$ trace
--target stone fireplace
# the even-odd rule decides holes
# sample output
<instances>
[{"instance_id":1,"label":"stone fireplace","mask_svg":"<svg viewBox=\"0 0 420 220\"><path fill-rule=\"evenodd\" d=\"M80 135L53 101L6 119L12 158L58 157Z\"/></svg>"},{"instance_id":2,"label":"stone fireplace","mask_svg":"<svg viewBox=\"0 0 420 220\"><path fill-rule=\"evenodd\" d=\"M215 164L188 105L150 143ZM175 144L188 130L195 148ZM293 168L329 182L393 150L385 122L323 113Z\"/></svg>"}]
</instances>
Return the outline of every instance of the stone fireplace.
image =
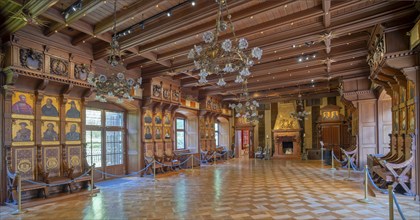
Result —
<instances>
[{"instance_id":1,"label":"stone fireplace","mask_svg":"<svg viewBox=\"0 0 420 220\"><path fill-rule=\"evenodd\" d=\"M290 113L295 111L295 106L293 102L287 103L279 103L278 109L278 113L273 131L274 147L273 158L280 158L301 159L301 140L300 133L301 129L297 120L290 117Z\"/></svg>"},{"instance_id":2,"label":"stone fireplace","mask_svg":"<svg viewBox=\"0 0 420 220\"><path fill-rule=\"evenodd\" d=\"M299 159L301 156L300 131L299 129L295 130L288 129L290 130L275 130L274 133L274 139L275 141L274 146L274 151L273 158L289 158L293 159L294 158Z\"/></svg>"}]
</instances>

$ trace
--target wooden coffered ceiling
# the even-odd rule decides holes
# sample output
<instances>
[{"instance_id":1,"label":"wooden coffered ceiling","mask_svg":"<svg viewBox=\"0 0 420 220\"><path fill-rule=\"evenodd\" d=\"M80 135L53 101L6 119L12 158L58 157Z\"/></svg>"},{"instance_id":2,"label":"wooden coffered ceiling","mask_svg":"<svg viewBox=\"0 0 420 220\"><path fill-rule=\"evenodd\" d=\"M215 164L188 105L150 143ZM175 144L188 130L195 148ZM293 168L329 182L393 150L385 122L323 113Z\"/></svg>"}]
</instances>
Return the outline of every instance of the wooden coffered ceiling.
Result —
<instances>
[{"instance_id":1,"label":"wooden coffered ceiling","mask_svg":"<svg viewBox=\"0 0 420 220\"><path fill-rule=\"evenodd\" d=\"M368 39L374 25L382 24L386 30L411 27L417 15L413 1L351 0L342 1L322 0L228 0L237 36L247 38L251 47L259 47L263 49L263 58L251 70L252 76L249 80L249 89L255 98L264 101L283 99L294 96L300 92L310 96L336 94L340 79L368 76L369 70L366 60ZM217 5L214 0L196 0L194 7L191 0L117 0L117 28L119 32L134 27L129 34L118 39L124 52L124 64L127 69L140 69L144 79L159 76L167 76L181 81L183 88L198 90L200 94L223 95L226 100L234 99L241 90L241 86L233 82L234 76L226 76L227 87L216 87L217 76L208 76L209 82L204 85L197 85L198 71L194 69L193 62L187 59L187 53L194 45L202 42L201 37L203 32L214 29ZM70 36L72 45L91 45L94 60L106 59L112 35L114 0L83 0L83 7L65 19L61 12L78 1L74 0L38 1L3 0L0 4L0 14L7 19L0 27L6 30L3 34L9 34L23 27L24 23L13 21L10 17L12 13L26 4L31 13L46 21L47 25L43 31L47 38L55 34L64 34ZM220 36L221 40L233 37L229 31ZM171 9L171 17L165 15Z\"/></svg>"}]
</instances>

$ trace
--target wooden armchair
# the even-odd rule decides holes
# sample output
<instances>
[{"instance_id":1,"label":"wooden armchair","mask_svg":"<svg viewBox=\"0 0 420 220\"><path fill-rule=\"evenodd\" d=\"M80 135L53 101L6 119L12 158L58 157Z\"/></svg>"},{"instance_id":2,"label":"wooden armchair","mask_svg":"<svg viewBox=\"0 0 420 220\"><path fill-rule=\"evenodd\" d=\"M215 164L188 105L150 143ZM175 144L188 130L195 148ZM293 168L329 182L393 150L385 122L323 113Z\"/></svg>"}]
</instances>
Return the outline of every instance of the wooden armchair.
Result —
<instances>
[{"instance_id":1,"label":"wooden armchair","mask_svg":"<svg viewBox=\"0 0 420 220\"><path fill-rule=\"evenodd\" d=\"M73 169L62 163L63 169L63 175L61 176L49 177L49 172L44 170L42 166L38 163L38 172L40 176L40 180L45 183L50 184L59 185L63 185L63 187L64 191L68 191L72 194L72 190L71 183L68 182L72 180L71 179L73 174ZM46 198L49 194L48 189L48 187L44 190L46 190Z\"/></svg>"},{"instance_id":2,"label":"wooden armchair","mask_svg":"<svg viewBox=\"0 0 420 220\"><path fill-rule=\"evenodd\" d=\"M144 172L148 173L149 171L149 174L153 174L153 164L155 160L156 159L152 156L153 157L147 156L143 157L145 158L145 164L146 168L148 166L150 167ZM162 164L156 163L155 164L155 168L157 172L159 170L160 172L164 173L163 166Z\"/></svg>"},{"instance_id":3,"label":"wooden armchair","mask_svg":"<svg viewBox=\"0 0 420 220\"><path fill-rule=\"evenodd\" d=\"M173 150L169 148L165 151L164 158L165 164L169 164L171 169L174 170L174 168L178 167L180 170L180 162L179 157L172 151Z\"/></svg>"},{"instance_id":4,"label":"wooden armchair","mask_svg":"<svg viewBox=\"0 0 420 220\"><path fill-rule=\"evenodd\" d=\"M74 181L70 186L70 191L75 188L75 184L73 183L80 183L81 185L78 189L83 188L87 188L89 184L92 188L96 188L92 185L91 178L91 172L93 172L92 170L88 171L93 167L87 165L87 161L83 166L84 169L83 169L79 172L76 173L72 167L69 168L66 162L63 161L63 169L66 170L72 170L72 171L69 176L70 179ZM86 173L87 171L87 175L81 176Z\"/></svg>"},{"instance_id":5,"label":"wooden armchair","mask_svg":"<svg viewBox=\"0 0 420 220\"><path fill-rule=\"evenodd\" d=\"M18 201L17 186L18 188L18 177L16 173L12 171L10 165L6 165L7 179L7 202L11 203L16 205ZM36 182L41 184L39 184L31 183L24 181L21 179L22 180L21 184L22 188L21 190L22 192L26 191L37 190L38 192L38 197L40 196L42 191L42 198L46 198L47 187L43 185L42 184L44 183L31 179L31 181Z\"/></svg>"}]
</instances>

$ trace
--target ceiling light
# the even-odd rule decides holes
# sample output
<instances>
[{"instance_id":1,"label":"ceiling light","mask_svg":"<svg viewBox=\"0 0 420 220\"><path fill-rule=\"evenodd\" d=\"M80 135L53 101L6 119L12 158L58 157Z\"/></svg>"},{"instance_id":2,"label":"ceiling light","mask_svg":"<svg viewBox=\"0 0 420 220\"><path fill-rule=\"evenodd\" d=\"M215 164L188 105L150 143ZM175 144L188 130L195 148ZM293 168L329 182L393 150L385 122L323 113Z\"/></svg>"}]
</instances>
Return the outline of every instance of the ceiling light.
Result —
<instances>
[{"instance_id":1,"label":"ceiling light","mask_svg":"<svg viewBox=\"0 0 420 220\"><path fill-rule=\"evenodd\" d=\"M291 46L294 48L297 46L294 44Z\"/></svg>"},{"instance_id":2,"label":"ceiling light","mask_svg":"<svg viewBox=\"0 0 420 220\"><path fill-rule=\"evenodd\" d=\"M313 84L314 80L314 79L312 79L311 81Z\"/></svg>"},{"instance_id":3,"label":"ceiling light","mask_svg":"<svg viewBox=\"0 0 420 220\"><path fill-rule=\"evenodd\" d=\"M313 53L312 58L316 58L316 54L314 54Z\"/></svg>"},{"instance_id":4,"label":"ceiling light","mask_svg":"<svg viewBox=\"0 0 420 220\"><path fill-rule=\"evenodd\" d=\"M297 60L300 62L304 61L303 60L301 57Z\"/></svg>"},{"instance_id":5,"label":"ceiling light","mask_svg":"<svg viewBox=\"0 0 420 220\"><path fill-rule=\"evenodd\" d=\"M192 1L191 4L193 6L197 5L196 4L195 1Z\"/></svg>"},{"instance_id":6,"label":"ceiling light","mask_svg":"<svg viewBox=\"0 0 420 220\"><path fill-rule=\"evenodd\" d=\"M167 16L169 17L173 14L170 12L171 11L167 12Z\"/></svg>"}]
</instances>

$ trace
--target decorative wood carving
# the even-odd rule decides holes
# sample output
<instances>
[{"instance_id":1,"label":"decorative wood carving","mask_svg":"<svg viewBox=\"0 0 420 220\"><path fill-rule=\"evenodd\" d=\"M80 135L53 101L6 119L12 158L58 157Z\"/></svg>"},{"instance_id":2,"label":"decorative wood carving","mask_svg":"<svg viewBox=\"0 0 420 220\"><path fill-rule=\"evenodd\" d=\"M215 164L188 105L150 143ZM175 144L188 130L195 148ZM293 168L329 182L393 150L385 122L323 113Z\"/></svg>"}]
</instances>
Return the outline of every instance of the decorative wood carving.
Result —
<instances>
[{"instance_id":1,"label":"decorative wood carving","mask_svg":"<svg viewBox=\"0 0 420 220\"><path fill-rule=\"evenodd\" d=\"M14 71L8 67L6 68L4 68L2 72L4 73L6 77L5 84L8 85L14 85L16 82L18 78L19 74L18 74Z\"/></svg>"},{"instance_id":2,"label":"decorative wood carving","mask_svg":"<svg viewBox=\"0 0 420 220\"><path fill-rule=\"evenodd\" d=\"M88 66L89 65L83 64L76 64L74 68L74 75L75 79L77 79L81 80L86 81L90 70Z\"/></svg>"},{"instance_id":3,"label":"decorative wood carving","mask_svg":"<svg viewBox=\"0 0 420 220\"><path fill-rule=\"evenodd\" d=\"M39 52L37 52L30 48L31 49L27 49L21 48L20 51L20 61L22 66L31 69L38 70L42 70L43 64L43 54Z\"/></svg>"},{"instance_id":4,"label":"decorative wood carving","mask_svg":"<svg viewBox=\"0 0 420 220\"><path fill-rule=\"evenodd\" d=\"M70 62L59 59L51 57L50 62L50 73L56 75L62 76L66 76L66 78L69 74L69 70L68 65L69 67L69 63Z\"/></svg>"}]
</instances>

